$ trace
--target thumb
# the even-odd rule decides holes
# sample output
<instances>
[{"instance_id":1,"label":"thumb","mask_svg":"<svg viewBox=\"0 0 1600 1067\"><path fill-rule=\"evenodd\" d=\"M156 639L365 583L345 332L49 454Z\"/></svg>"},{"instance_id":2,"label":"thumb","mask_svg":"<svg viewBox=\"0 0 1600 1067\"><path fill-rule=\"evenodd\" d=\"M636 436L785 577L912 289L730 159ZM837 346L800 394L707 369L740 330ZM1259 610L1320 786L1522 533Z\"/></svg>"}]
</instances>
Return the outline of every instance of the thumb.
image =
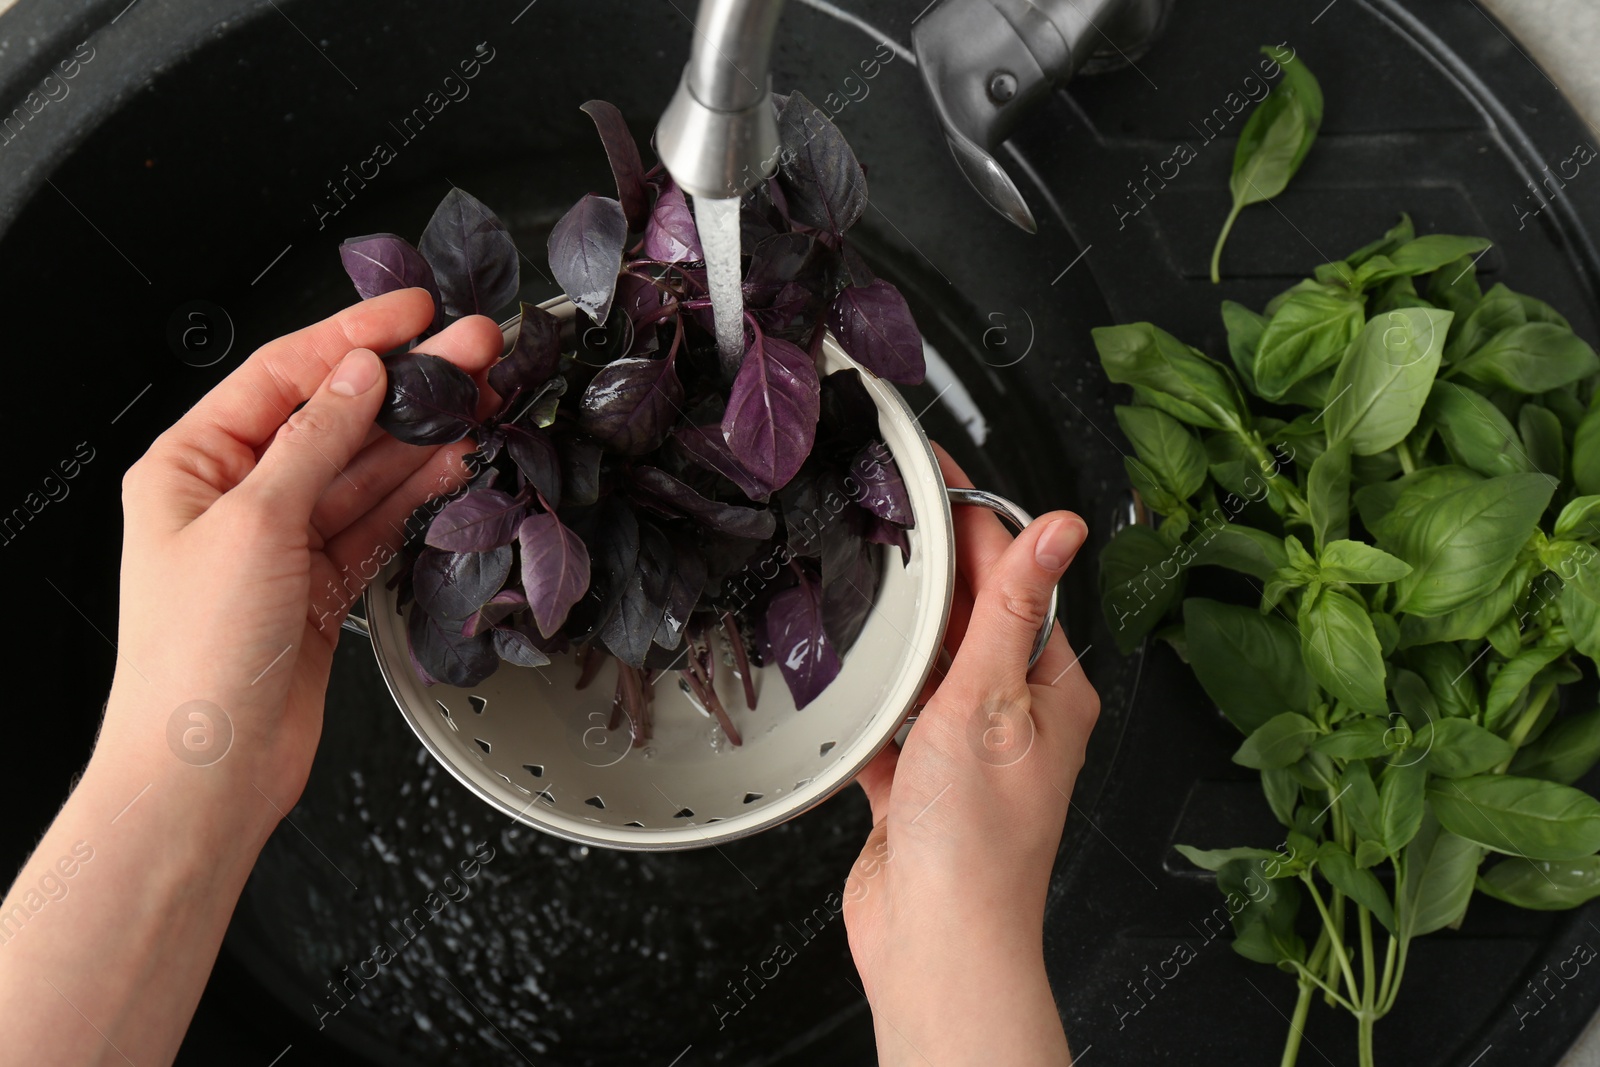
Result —
<instances>
[{"instance_id":1,"label":"thumb","mask_svg":"<svg viewBox=\"0 0 1600 1067\"><path fill-rule=\"evenodd\" d=\"M386 375L379 356L367 349L355 349L348 353L301 408L290 416L239 488L265 497L276 510L299 519L308 518L317 500L361 448L384 399Z\"/></svg>"},{"instance_id":2,"label":"thumb","mask_svg":"<svg viewBox=\"0 0 1600 1067\"><path fill-rule=\"evenodd\" d=\"M965 634L949 674L959 691L990 692L998 680L1024 685L1033 648L1048 613L1051 595L1071 561L1086 539L1087 529L1082 519L1070 512L1058 511L1037 518L1002 553L990 573L979 579L979 589Z\"/></svg>"}]
</instances>

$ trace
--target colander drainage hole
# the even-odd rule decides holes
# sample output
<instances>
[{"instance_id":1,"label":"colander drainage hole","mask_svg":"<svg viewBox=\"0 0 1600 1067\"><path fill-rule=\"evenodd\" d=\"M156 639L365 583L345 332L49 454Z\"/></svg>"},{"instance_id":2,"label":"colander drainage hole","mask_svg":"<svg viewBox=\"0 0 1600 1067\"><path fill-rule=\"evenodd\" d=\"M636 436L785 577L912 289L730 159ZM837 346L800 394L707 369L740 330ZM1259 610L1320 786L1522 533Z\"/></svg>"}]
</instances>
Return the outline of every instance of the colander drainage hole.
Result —
<instances>
[{"instance_id":1,"label":"colander drainage hole","mask_svg":"<svg viewBox=\"0 0 1600 1067\"><path fill-rule=\"evenodd\" d=\"M823 742L819 749L819 756L826 756L836 745L836 741L829 741Z\"/></svg>"},{"instance_id":2,"label":"colander drainage hole","mask_svg":"<svg viewBox=\"0 0 1600 1067\"><path fill-rule=\"evenodd\" d=\"M793 789L798 790L810 784L813 780L812 778L806 778L796 783Z\"/></svg>"},{"instance_id":3,"label":"colander drainage hole","mask_svg":"<svg viewBox=\"0 0 1600 1067\"><path fill-rule=\"evenodd\" d=\"M555 799L552 793L547 788L536 794L534 798L545 801L553 806L555 803Z\"/></svg>"},{"instance_id":4,"label":"colander drainage hole","mask_svg":"<svg viewBox=\"0 0 1600 1067\"><path fill-rule=\"evenodd\" d=\"M604 809L605 805L601 797L597 795L586 799L583 803L598 809Z\"/></svg>"},{"instance_id":5,"label":"colander drainage hole","mask_svg":"<svg viewBox=\"0 0 1600 1067\"><path fill-rule=\"evenodd\" d=\"M454 731L459 729L453 718L447 705L441 700L436 699L436 703L442 715L450 727Z\"/></svg>"},{"instance_id":6,"label":"colander drainage hole","mask_svg":"<svg viewBox=\"0 0 1600 1067\"><path fill-rule=\"evenodd\" d=\"M630 827L643 828L643 824L637 821L628 821L625 825Z\"/></svg>"},{"instance_id":7,"label":"colander drainage hole","mask_svg":"<svg viewBox=\"0 0 1600 1067\"><path fill-rule=\"evenodd\" d=\"M693 810L686 807L676 813L673 817L679 819L686 818L690 818L694 816Z\"/></svg>"},{"instance_id":8,"label":"colander drainage hole","mask_svg":"<svg viewBox=\"0 0 1600 1067\"><path fill-rule=\"evenodd\" d=\"M489 754L491 751L491 743L480 738L474 737L475 742L485 754Z\"/></svg>"},{"instance_id":9,"label":"colander drainage hole","mask_svg":"<svg viewBox=\"0 0 1600 1067\"><path fill-rule=\"evenodd\" d=\"M754 792L747 792L743 799L743 804L749 804L762 798L765 794Z\"/></svg>"},{"instance_id":10,"label":"colander drainage hole","mask_svg":"<svg viewBox=\"0 0 1600 1067\"><path fill-rule=\"evenodd\" d=\"M486 708L487 702L486 698L476 695L469 695L467 699L474 712L478 714L482 714Z\"/></svg>"},{"instance_id":11,"label":"colander drainage hole","mask_svg":"<svg viewBox=\"0 0 1600 1067\"><path fill-rule=\"evenodd\" d=\"M524 769L530 772L533 777L542 777L544 772L543 765L524 764Z\"/></svg>"}]
</instances>

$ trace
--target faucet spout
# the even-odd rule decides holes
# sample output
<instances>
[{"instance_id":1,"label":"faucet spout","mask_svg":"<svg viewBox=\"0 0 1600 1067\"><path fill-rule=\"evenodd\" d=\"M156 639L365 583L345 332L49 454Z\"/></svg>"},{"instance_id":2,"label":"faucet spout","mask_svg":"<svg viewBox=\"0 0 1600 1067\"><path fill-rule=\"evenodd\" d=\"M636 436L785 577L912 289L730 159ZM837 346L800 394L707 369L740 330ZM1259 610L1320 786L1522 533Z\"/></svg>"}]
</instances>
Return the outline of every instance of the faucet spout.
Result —
<instances>
[{"instance_id":1,"label":"faucet spout","mask_svg":"<svg viewBox=\"0 0 1600 1067\"><path fill-rule=\"evenodd\" d=\"M780 139L771 99L769 57L783 0L701 0L696 19L694 45L679 84L656 130L657 152L676 183L691 196L712 199L736 198L763 181L775 171Z\"/></svg>"}]
</instances>

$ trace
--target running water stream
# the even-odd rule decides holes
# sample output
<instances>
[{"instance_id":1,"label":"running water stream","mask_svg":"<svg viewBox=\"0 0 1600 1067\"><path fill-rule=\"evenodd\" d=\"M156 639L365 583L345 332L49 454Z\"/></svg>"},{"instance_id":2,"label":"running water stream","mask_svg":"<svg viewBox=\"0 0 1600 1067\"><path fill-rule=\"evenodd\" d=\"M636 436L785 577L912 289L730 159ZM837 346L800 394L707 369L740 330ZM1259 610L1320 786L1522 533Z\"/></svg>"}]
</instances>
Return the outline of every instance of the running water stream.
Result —
<instances>
[{"instance_id":1,"label":"running water stream","mask_svg":"<svg viewBox=\"0 0 1600 1067\"><path fill-rule=\"evenodd\" d=\"M696 223L707 268L708 286L721 365L730 376L736 371L742 359L744 348L743 309L741 288L739 198L697 198L693 201Z\"/></svg>"}]
</instances>

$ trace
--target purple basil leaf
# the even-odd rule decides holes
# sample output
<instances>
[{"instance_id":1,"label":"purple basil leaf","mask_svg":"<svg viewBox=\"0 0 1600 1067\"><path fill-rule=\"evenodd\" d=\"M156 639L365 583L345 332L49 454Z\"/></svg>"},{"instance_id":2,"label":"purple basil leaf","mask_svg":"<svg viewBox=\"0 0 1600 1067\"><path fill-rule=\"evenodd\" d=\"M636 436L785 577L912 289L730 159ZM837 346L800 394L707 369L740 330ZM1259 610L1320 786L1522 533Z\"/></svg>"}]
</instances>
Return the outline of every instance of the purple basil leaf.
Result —
<instances>
[{"instance_id":1,"label":"purple basil leaf","mask_svg":"<svg viewBox=\"0 0 1600 1067\"><path fill-rule=\"evenodd\" d=\"M813 359L796 345L755 331L731 390L721 426L724 440L753 480L769 492L782 487L794 476L810 453L814 442L820 407L820 384Z\"/></svg>"},{"instance_id":2,"label":"purple basil leaf","mask_svg":"<svg viewBox=\"0 0 1600 1067\"><path fill-rule=\"evenodd\" d=\"M462 635L458 623L440 620L414 605L407 617L408 645L413 663L421 668L422 680L426 683L442 682L457 687L466 688L479 684L493 674L499 663L490 636L485 634L469 637Z\"/></svg>"},{"instance_id":3,"label":"purple basil leaf","mask_svg":"<svg viewBox=\"0 0 1600 1067\"><path fill-rule=\"evenodd\" d=\"M552 513L530 515L519 527L523 588L540 633L546 637L553 635L563 624L572 606L584 596L590 584L590 556L582 540Z\"/></svg>"},{"instance_id":4,"label":"purple basil leaf","mask_svg":"<svg viewBox=\"0 0 1600 1067\"><path fill-rule=\"evenodd\" d=\"M596 99L584 103L580 109L590 116L597 128L617 185L619 197L630 231L637 231L644 225L649 213L649 201L644 179L644 169L637 144L620 111L608 101Z\"/></svg>"},{"instance_id":5,"label":"purple basil leaf","mask_svg":"<svg viewBox=\"0 0 1600 1067\"><path fill-rule=\"evenodd\" d=\"M841 249L842 264L848 284L860 287L870 286L876 279L875 273L851 244L845 243Z\"/></svg>"},{"instance_id":6,"label":"purple basil leaf","mask_svg":"<svg viewBox=\"0 0 1600 1067\"><path fill-rule=\"evenodd\" d=\"M568 508L564 514L586 545L592 561L592 577L589 594L571 611L566 629L567 637L580 642L597 631L612 615L636 566L640 543L639 524L633 508L622 495L614 494L602 498L594 507Z\"/></svg>"},{"instance_id":7,"label":"purple basil leaf","mask_svg":"<svg viewBox=\"0 0 1600 1067\"><path fill-rule=\"evenodd\" d=\"M526 511L525 505L498 489L473 490L447 504L436 516L428 528L425 539L426 544L434 548L455 552L477 552L508 545L515 539L518 525Z\"/></svg>"},{"instance_id":8,"label":"purple basil leaf","mask_svg":"<svg viewBox=\"0 0 1600 1067\"><path fill-rule=\"evenodd\" d=\"M766 501L771 492L743 469L723 438L720 425L682 427L674 432L674 438L687 456L696 464L729 480L753 501Z\"/></svg>"},{"instance_id":9,"label":"purple basil leaf","mask_svg":"<svg viewBox=\"0 0 1600 1067\"><path fill-rule=\"evenodd\" d=\"M600 371L586 389L580 404L580 424L583 430L612 450L628 455L641 455L659 447L679 416L684 399L683 388L675 372L672 360L633 357L615 361Z\"/></svg>"},{"instance_id":10,"label":"purple basil leaf","mask_svg":"<svg viewBox=\"0 0 1600 1067\"><path fill-rule=\"evenodd\" d=\"M528 667L540 667L550 663L550 657L537 646L531 636L520 629L500 626L491 631L493 650L499 658L514 665Z\"/></svg>"},{"instance_id":11,"label":"purple basil leaf","mask_svg":"<svg viewBox=\"0 0 1600 1067\"><path fill-rule=\"evenodd\" d=\"M809 577L804 577L796 586L775 594L769 603L765 615L767 642L793 697L796 708L803 708L818 696L837 676L841 665L835 646L825 630L821 591Z\"/></svg>"},{"instance_id":12,"label":"purple basil leaf","mask_svg":"<svg viewBox=\"0 0 1600 1067\"><path fill-rule=\"evenodd\" d=\"M508 454L522 475L545 498L550 508L559 508L562 500L562 483L561 458L555 445L545 433L538 429L512 425L505 428Z\"/></svg>"},{"instance_id":13,"label":"purple basil leaf","mask_svg":"<svg viewBox=\"0 0 1600 1067\"><path fill-rule=\"evenodd\" d=\"M878 585L880 552L857 537L848 558L830 574L830 559L825 554L823 572L823 613L825 629L841 655L852 647L864 626L873 605Z\"/></svg>"},{"instance_id":14,"label":"purple basil leaf","mask_svg":"<svg viewBox=\"0 0 1600 1067\"><path fill-rule=\"evenodd\" d=\"M520 284L518 252L506 226L488 207L461 189L452 187L438 206L422 234L420 252L432 268L447 314L454 317L493 313L516 299Z\"/></svg>"},{"instance_id":15,"label":"purple basil leaf","mask_svg":"<svg viewBox=\"0 0 1600 1067\"><path fill-rule=\"evenodd\" d=\"M465 621L461 631L464 636L471 637L487 631L515 612L527 609L527 600L519 590L507 588L498 593L476 611Z\"/></svg>"},{"instance_id":16,"label":"purple basil leaf","mask_svg":"<svg viewBox=\"0 0 1600 1067\"><path fill-rule=\"evenodd\" d=\"M606 646L623 664L642 669L656 634L662 625L672 589L672 577L677 558L670 541L660 529L646 521L639 524L639 546L635 568L626 580L618 606L601 628L600 635Z\"/></svg>"},{"instance_id":17,"label":"purple basil leaf","mask_svg":"<svg viewBox=\"0 0 1600 1067\"><path fill-rule=\"evenodd\" d=\"M665 649L675 649L681 644L684 631L706 585L708 574L706 561L698 549L684 539L673 543L675 559L670 571L670 582L662 620L653 637L655 644Z\"/></svg>"},{"instance_id":18,"label":"purple basil leaf","mask_svg":"<svg viewBox=\"0 0 1600 1067\"><path fill-rule=\"evenodd\" d=\"M672 475L656 467L641 465L633 470L635 484L674 513L698 520L702 525L719 532L763 541L775 532L776 520L771 511L738 506L708 499Z\"/></svg>"},{"instance_id":19,"label":"purple basil leaf","mask_svg":"<svg viewBox=\"0 0 1600 1067\"><path fill-rule=\"evenodd\" d=\"M819 423L814 455L846 464L879 436L878 406L864 384L859 369L849 368L831 373L822 378Z\"/></svg>"},{"instance_id":20,"label":"purple basil leaf","mask_svg":"<svg viewBox=\"0 0 1600 1067\"><path fill-rule=\"evenodd\" d=\"M629 315L621 313L611 315L608 322L603 326L596 323L583 312L574 317L577 327L576 360L589 366L602 367L627 356L634 347L636 339L633 321ZM627 275L619 280L619 295L622 291L621 283L627 281Z\"/></svg>"},{"instance_id":21,"label":"purple basil leaf","mask_svg":"<svg viewBox=\"0 0 1600 1067\"><path fill-rule=\"evenodd\" d=\"M823 549L822 536L828 525L837 520L846 500L841 480L830 474L824 474L813 465L802 469L777 495L785 525L785 541L790 551L796 555L820 559Z\"/></svg>"},{"instance_id":22,"label":"purple basil leaf","mask_svg":"<svg viewBox=\"0 0 1600 1067\"><path fill-rule=\"evenodd\" d=\"M901 475L887 447L880 442L873 442L865 447L857 456L850 470L863 486L858 503L874 515L908 529L915 525L909 497Z\"/></svg>"},{"instance_id":23,"label":"purple basil leaf","mask_svg":"<svg viewBox=\"0 0 1600 1067\"><path fill-rule=\"evenodd\" d=\"M519 392L527 392L542 385L555 374L559 366L561 351L560 334L562 322L546 311L531 304L522 303L520 320L516 336L510 351L488 370L488 384L504 400Z\"/></svg>"},{"instance_id":24,"label":"purple basil leaf","mask_svg":"<svg viewBox=\"0 0 1600 1067\"><path fill-rule=\"evenodd\" d=\"M341 244L339 251L342 264L363 301L394 290L417 287L427 290L434 299L435 315L431 329L436 330L442 325L443 309L438 286L433 270L422 254L408 242L393 234L384 233L348 239Z\"/></svg>"},{"instance_id":25,"label":"purple basil leaf","mask_svg":"<svg viewBox=\"0 0 1600 1067\"><path fill-rule=\"evenodd\" d=\"M839 292L828 312L828 324L847 354L858 363L880 377L900 384L919 385L926 375L921 335L902 294L889 282L880 279L865 287L848 286Z\"/></svg>"},{"instance_id":26,"label":"purple basil leaf","mask_svg":"<svg viewBox=\"0 0 1600 1067\"><path fill-rule=\"evenodd\" d=\"M781 147L779 179L790 217L806 225L841 235L864 213L868 195L865 175L851 148L826 114L799 92L791 93L777 115Z\"/></svg>"},{"instance_id":27,"label":"purple basil leaf","mask_svg":"<svg viewBox=\"0 0 1600 1067\"><path fill-rule=\"evenodd\" d=\"M568 505L583 506L594 504L599 498L602 446L595 440L586 436L577 436L563 440L560 450L563 501Z\"/></svg>"},{"instance_id":28,"label":"purple basil leaf","mask_svg":"<svg viewBox=\"0 0 1600 1067\"><path fill-rule=\"evenodd\" d=\"M621 204L613 199L588 193L558 221L552 231L547 246L550 265L556 280L573 303L598 323L604 324L610 310L628 234L628 224Z\"/></svg>"},{"instance_id":29,"label":"purple basil leaf","mask_svg":"<svg viewBox=\"0 0 1600 1067\"><path fill-rule=\"evenodd\" d=\"M454 552L425 547L418 555L412 574L413 589L418 605L436 619L455 622L457 634L462 623L501 590L510 574L513 553L510 544L483 551Z\"/></svg>"},{"instance_id":30,"label":"purple basil leaf","mask_svg":"<svg viewBox=\"0 0 1600 1067\"><path fill-rule=\"evenodd\" d=\"M619 279L614 305L626 313L632 338L629 349L623 355L643 355L657 350L660 345L661 323L673 321L670 317L663 320L660 314L666 295L651 279L633 274L624 274Z\"/></svg>"},{"instance_id":31,"label":"purple basil leaf","mask_svg":"<svg viewBox=\"0 0 1600 1067\"><path fill-rule=\"evenodd\" d=\"M898 547L901 553L903 564L908 564L910 557L910 541L906 529L873 515L867 524L865 534L867 541Z\"/></svg>"},{"instance_id":32,"label":"purple basil leaf","mask_svg":"<svg viewBox=\"0 0 1600 1067\"><path fill-rule=\"evenodd\" d=\"M783 331L797 316L805 320L797 325L796 334L803 339L810 334L815 320L822 312L834 289L838 260L836 254L823 242L807 234L791 232L772 235L754 246L742 289L746 304L770 332Z\"/></svg>"},{"instance_id":33,"label":"purple basil leaf","mask_svg":"<svg viewBox=\"0 0 1600 1067\"><path fill-rule=\"evenodd\" d=\"M431 446L454 442L474 432L478 425L475 415L479 398L478 386L472 377L442 357L412 351L385 358L387 392L376 420L377 424L396 438L409 444Z\"/></svg>"},{"instance_id":34,"label":"purple basil leaf","mask_svg":"<svg viewBox=\"0 0 1600 1067\"><path fill-rule=\"evenodd\" d=\"M659 194L644 231L644 255L651 259L668 263L690 262L704 260L694 216L681 189L669 180Z\"/></svg>"}]
</instances>

